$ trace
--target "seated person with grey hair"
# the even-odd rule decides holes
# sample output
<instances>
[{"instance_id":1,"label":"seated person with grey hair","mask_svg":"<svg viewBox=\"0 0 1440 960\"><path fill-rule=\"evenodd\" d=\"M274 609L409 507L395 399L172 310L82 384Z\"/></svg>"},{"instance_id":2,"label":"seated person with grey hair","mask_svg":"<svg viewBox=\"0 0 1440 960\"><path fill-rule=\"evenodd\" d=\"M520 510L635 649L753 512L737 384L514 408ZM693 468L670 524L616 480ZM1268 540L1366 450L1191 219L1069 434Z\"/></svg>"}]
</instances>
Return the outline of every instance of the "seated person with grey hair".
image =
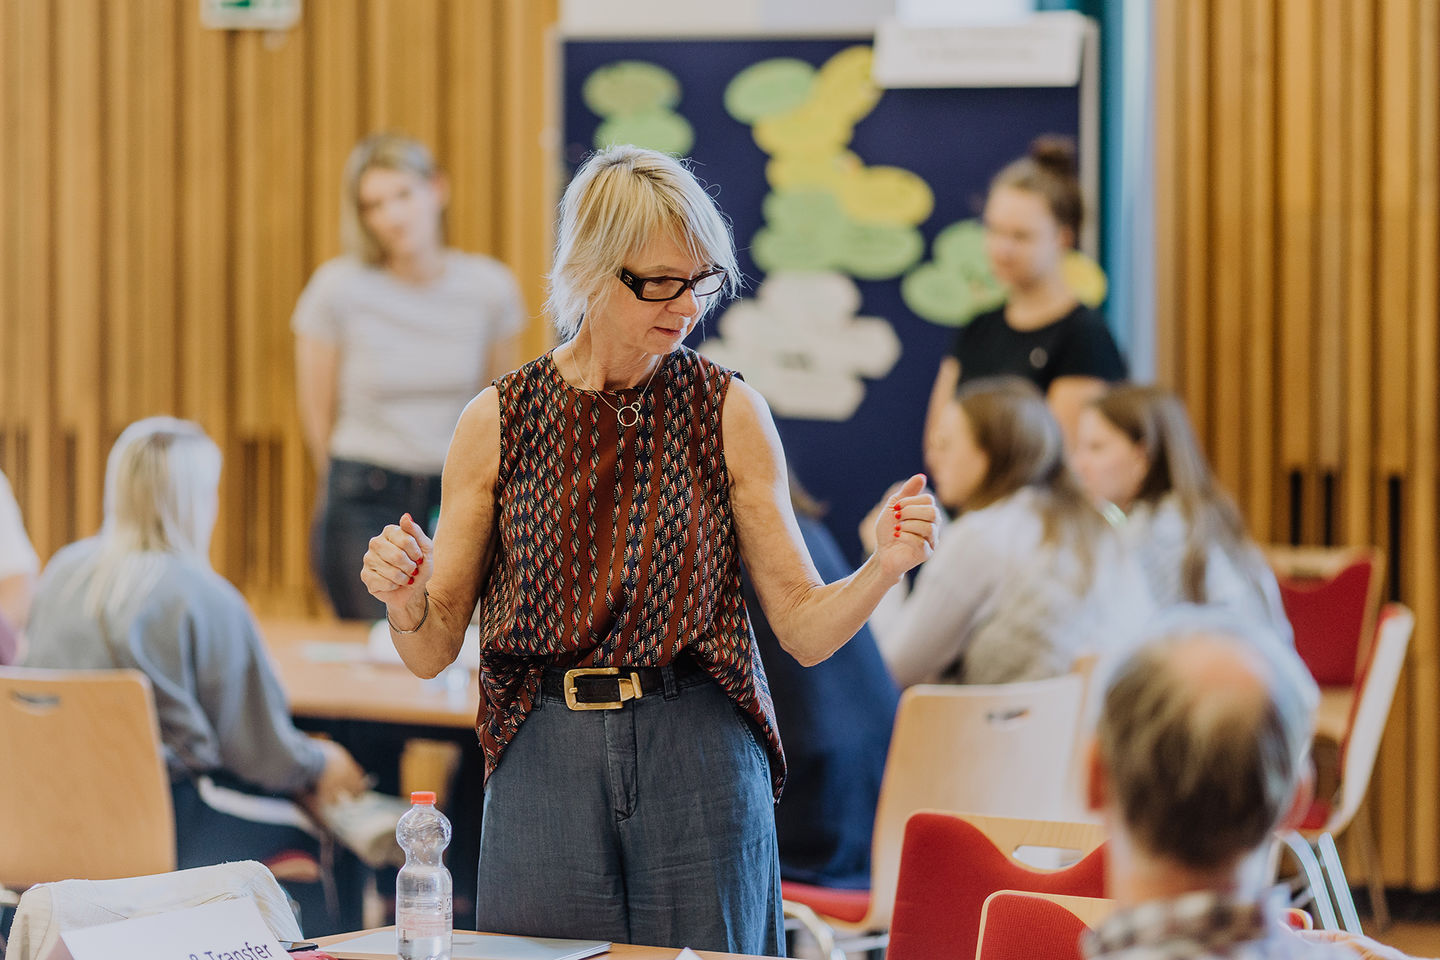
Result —
<instances>
[{"instance_id":1,"label":"seated person with grey hair","mask_svg":"<svg viewBox=\"0 0 1440 960\"><path fill-rule=\"evenodd\" d=\"M1109 836L1107 886L1121 908L1086 937L1086 956L1111 960L1214 958L1245 960L1349 956L1333 945L1303 941L1284 926L1285 891L1268 888L1266 849L1273 832L1296 822L1306 809L1313 784L1309 754L1318 689L1301 662L1275 635L1210 610L1175 607L1109 675L1089 763L1088 802L1104 818Z\"/></svg>"}]
</instances>

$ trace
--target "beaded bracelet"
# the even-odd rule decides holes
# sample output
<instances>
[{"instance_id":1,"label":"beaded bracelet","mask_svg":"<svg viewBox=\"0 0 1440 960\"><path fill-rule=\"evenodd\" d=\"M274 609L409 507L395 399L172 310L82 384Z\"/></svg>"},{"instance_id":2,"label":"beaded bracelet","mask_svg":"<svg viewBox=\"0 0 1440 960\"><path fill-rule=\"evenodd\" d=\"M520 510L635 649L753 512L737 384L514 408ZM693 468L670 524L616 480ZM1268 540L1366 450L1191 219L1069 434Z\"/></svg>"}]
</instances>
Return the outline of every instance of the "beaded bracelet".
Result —
<instances>
[{"instance_id":1,"label":"beaded bracelet","mask_svg":"<svg viewBox=\"0 0 1440 960\"><path fill-rule=\"evenodd\" d=\"M424 593L424 601L425 607L421 618L413 628L408 629L404 629L397 627L390 618L388 608L386 614L387 622L390 628L394 633L403 635L412 634L418 632L424 624L428 617L429 609L429 605L428 586Z\"/></svg>"}]
</instances>

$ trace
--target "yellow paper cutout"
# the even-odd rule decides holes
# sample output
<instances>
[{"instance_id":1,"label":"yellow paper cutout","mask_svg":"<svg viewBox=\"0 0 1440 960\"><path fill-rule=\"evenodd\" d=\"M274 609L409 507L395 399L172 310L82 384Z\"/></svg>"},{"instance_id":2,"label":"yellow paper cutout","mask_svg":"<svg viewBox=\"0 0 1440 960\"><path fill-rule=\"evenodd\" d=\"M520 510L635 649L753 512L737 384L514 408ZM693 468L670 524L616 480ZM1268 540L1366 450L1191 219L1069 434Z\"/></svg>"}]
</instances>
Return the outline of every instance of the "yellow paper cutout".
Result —
<instances>
[{"instance_id":1,"label":"yellow paper cutout","mask_svg":"<svg viewBox=\"0 0 1440 960\"><path fill-rule=\"evenodd\" d=\"M850 173L863 169L864 165L858 156L849 150L808 153L787 153L773 157L766 165L766 179L774 190L813 188L837 191L841 180Z\"/></svg>"},{"instance_id":2,"label":"yellow paper cutout","mask_svg":"<svg viewBox=\"0 0 1440 960\"><path fill-rule=\"evenodd\" d=\"M1080 302L1091 308L1098 307L1105 299L1108 289L1108 280L1102 268L1091 258L1082 252L1071 250L1062 261L1062 273L1066 282Z\"/></svg>"},{"instance_id":3,"label":"yellow paper cutout","mask_svg":"<svg viewBox=\"0 0 1440 960\"><path fill-rule=\"evenodd\" d=\"M839 183L839 198L848 216L863 222L915 226L926 220L933 210L934 198L931 188L922 178L910 171L894 166L877 166L851 170Z\"/></svg>"}]
</instances>

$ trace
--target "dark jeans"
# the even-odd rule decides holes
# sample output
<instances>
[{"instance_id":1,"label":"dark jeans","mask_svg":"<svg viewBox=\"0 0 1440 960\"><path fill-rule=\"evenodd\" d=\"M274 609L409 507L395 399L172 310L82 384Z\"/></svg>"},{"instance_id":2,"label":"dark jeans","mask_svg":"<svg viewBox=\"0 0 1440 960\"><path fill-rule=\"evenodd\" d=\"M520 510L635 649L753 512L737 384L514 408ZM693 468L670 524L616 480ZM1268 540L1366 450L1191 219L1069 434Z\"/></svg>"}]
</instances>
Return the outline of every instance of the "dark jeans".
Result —
<instances>
[{"instance_id":1,"label":"dark jeans","mask_svg":"<svg viewBox=\"0 0 1440 960\"><path fill-rule=\"evenodd\" d=\"M361 564L369 543L387 524L396 523L408 511L417 523L433 536L432 515L440 506L440 475L398 473L375 465L341 459L331 459L322 504L312 536L312 554L316 575L326 592L337 615L343 619L377 620L385 616L385 606L370 595L360 579Z\"/></svg>"},{"instance_id":2,"label":"dark jeans","mask_svg":"<svg viewBox=\"0 0 1440 960\"><path fill-rule=\"evenodd\" d=\"M264 862L291 850L320 859L319 843L309 834L292 826L252 821L210 807L202 798L192 779L171 783L177 836L177 868L184 869L246 859ZM300 920L304 934L312 938L361 928L364 866L349 852L337 847L334 872L339 902L338 915L328 908L321 884L291 883L281 884L300 907ZM210 777L229 789L266 796L218 772Z\"/></svg>"},{"instance_id":3,"label":"dark jeans","mask_svg":"<svg viewBox=\"0 0 1440 960\"><path fill-rule=\"evenodd\" d=\"M666 947L780 956L783 949L780 882L768 758L749 721L708 676L701 674L681 680L674 699L649 694L617 710L571 712L562 699L545 696L521 727L489 781L484 810L478 876L477 928L501 933L606 940Z\"/></svg>"}]
</instances>

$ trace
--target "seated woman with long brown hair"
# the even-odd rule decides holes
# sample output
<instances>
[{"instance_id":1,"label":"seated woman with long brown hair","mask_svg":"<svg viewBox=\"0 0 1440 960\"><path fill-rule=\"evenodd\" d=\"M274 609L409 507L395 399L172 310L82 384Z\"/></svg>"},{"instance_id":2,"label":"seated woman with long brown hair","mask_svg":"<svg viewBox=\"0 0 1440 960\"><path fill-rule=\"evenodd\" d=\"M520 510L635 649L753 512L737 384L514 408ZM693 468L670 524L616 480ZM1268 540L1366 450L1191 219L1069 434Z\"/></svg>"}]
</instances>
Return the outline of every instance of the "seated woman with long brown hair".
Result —
<instances>
[{"instance_id":1,"label":"seated woman with long brown hair","mask_svg":"<svg viewBox=\"0 0 1440 960\"><path fill-rule=\"evenodd\" d=\"M1080 414L1073 465L1093 499L1123 511L1122 536L1140 563L1155 602L1162 607L1183 603L1217 606L1276 630L1284 639L1294 639L1283 609L1275 577L1246 531L1240 512L1218 483L1198 443L1181 399L1155 386L1120 385L1090 403Z\"/></svg>"},{"instance_id":2,"label":"seated woman with long brown hair","mask_svg":"<svg viewBox=\"0 0 1440 960\"><path fill-rule=\"evenodd\" d=\"M934 556L919 573L910 592L901 584L891 591L869 621L887 665L901 687L924 682L1000 683L1040 679L1068 672L1077 656L1126 641L1152 608L1142 579L1125 557L1119 538L1081 491L1065 464L1061 431L1038 388L1014 376L968 381L941 410L927 455L938 500L958 517L943 530Z\"/></svg>"}]
</instances>

